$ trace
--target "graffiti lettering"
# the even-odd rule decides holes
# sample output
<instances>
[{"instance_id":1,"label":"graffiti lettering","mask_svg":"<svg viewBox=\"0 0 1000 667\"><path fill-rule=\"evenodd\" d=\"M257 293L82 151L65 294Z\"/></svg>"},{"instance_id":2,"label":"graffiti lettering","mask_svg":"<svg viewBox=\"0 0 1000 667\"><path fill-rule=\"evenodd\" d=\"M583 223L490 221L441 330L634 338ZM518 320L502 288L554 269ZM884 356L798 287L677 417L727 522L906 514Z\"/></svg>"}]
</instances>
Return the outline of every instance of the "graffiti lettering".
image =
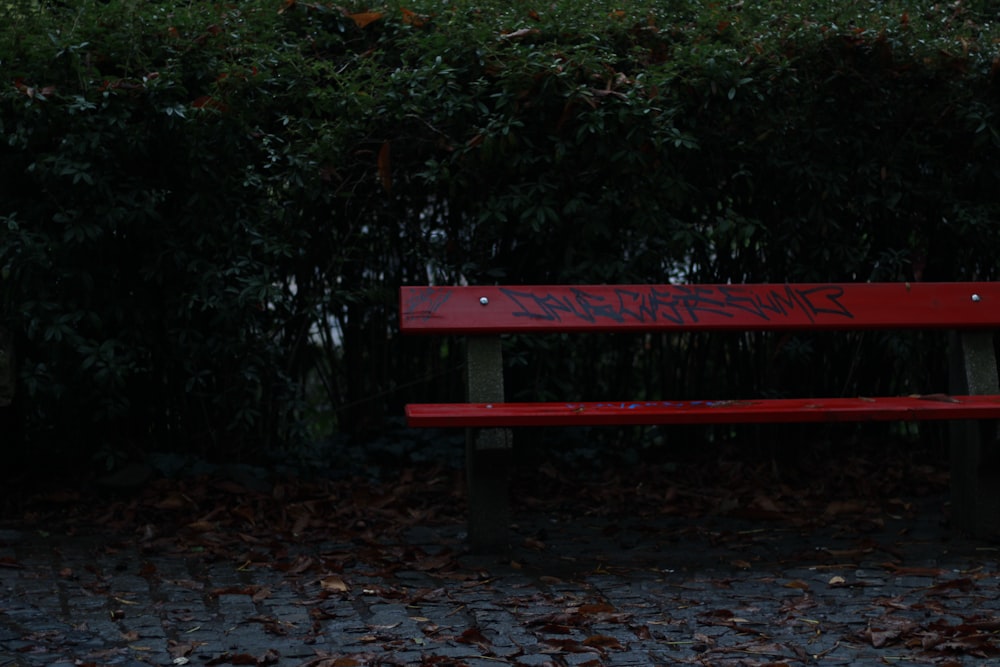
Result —
<instances>
[{"instance_id":1,"label":"graffiti lettering","mask_svg":"<svg viewBox=\"0 0 1000 667\"><path fill-rule=\"evenodd\" d=\"M798 292L807 305L813 315L831 314L829 315L852 317L851 314L839 300L843 295L844 291L842 287L836 286L827 286L808 289L800 289Z\"/></svg>"},{"instance_id":2,"label":"graffiti lettering","mask_svg":"<svg viewBox=\"0 0 1000 667\"><path fill-rule=\"evenodd\" d=\"M805 286L777 285L772 288L756 286L752 289L737 285L717 286L676 285L671 286L627 287L613 288L613 299L577 286L558 292L521 291L514 288L501 288L501 292L516 306L511 315L542 321L563 321L576 319L591 323L670 323L678 325L695 325L708 321L748 317L763 323L795 317L814 323L819 317L852 318L852 313L841 300L844 293L843 287L836 285Z\"/></svg>"},{"instance_id":3,"label":"graffiti lettering","mask_svg":"<svg viewBox=\"0 0 1000 667\"><path fill-rule=\"evenodd\" d=\"M608 319L617 322L624 322L624 317L612 304L602 303L605 299L598 295L589 294L585 289L573 288L573 298L561 297L551 294L540 295L532 293L520 292L506 288L501 288L501 292L511 299L522 310L513 312L514 316L551 321L561 321L564 317L581 319L590 322Z\"/></svg>"},{"instance_id":4,"label":"graffiti lettering","mask_svg":"<svg viewBox=\"0 0 1000 667\"><path fill-rule=\"evenodd\" d=\"M402 309L402 315L404 319L413 319L425 321L435 316L437 312L450 298L451 292L437 289L432 287L412 291Z\"/></svg>"}]
</instances>

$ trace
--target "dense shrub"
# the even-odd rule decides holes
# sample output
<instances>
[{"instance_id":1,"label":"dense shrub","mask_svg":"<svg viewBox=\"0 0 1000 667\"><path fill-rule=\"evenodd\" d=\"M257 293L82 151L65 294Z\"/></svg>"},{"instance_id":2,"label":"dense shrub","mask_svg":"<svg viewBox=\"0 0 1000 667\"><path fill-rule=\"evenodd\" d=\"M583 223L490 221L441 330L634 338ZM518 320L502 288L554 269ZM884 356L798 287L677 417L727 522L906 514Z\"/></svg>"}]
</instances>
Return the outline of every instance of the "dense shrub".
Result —
<instances>
[{"instance_id":1,"label":"dense shrub","mask_svg":"<svg viewBox=\"0 0 1000 667\"><path fill-rule=\"evenodd\" d=\"M1 323L12 333L19 362L17 408L31 450L112 454L158 447L246 457L335 430L356 433L375 429L409 397L455 394L458 359L450 346L395 337L395 290L400 283L728 281L994 279L1000 231L995 183L1000 175L995 7L989 2L772 2L759 5L643 2L429 2L343 7L317 2L257 0L232 4L84 0L64 5L19 2L0 32L0 188ZM922 390L933 339L892 336L850 338L846 341L752 338L665 337L636 345L595 339L582 349L587 363L538 357L511 369L512 390L654 396L767 392L783 386L830 392ZM868 372L868 358L894 359L893 374ZM754 350L739 364L727 363L736 348ZM794 375L797 362L826 372ZM583 369L607 367L600 381Z\"/></svg>"}]
</instances>

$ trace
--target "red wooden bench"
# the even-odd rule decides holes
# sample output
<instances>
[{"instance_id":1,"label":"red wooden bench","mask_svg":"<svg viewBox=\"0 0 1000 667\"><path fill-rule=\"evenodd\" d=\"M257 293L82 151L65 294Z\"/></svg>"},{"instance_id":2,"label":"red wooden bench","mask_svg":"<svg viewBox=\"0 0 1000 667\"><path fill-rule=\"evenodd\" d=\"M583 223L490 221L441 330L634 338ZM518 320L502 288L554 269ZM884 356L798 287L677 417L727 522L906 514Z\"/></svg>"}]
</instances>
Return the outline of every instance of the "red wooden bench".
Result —
<instances>
[{"instance_id":1,"label":"red wooden bench","mask_svg":"<svg viewBox=\"0 0 1000 667\"><path fill-rule=\"evenodd\" d=\"M980 536L1000 536L1000 466L986 467L998 453L996 421L1000 416L1000 396L992 333L1000 327L1000 283L947 283L556 286L402 287L400 292L401 332L412 334L465 335L468 392L464 402L407 405L407 423L414 427L459 427L468 428L469 541L478 548L493 548L505 544L508 520L507 475L512 426L550 426L918 420L959 420L952 432L952 493L955 521L963 529ZM860 330L865 329L949 329L952 360L950 395L785 399L631 401L504 403L500 335L513 333L795 330Z\"/></svg>"}]
</instances>

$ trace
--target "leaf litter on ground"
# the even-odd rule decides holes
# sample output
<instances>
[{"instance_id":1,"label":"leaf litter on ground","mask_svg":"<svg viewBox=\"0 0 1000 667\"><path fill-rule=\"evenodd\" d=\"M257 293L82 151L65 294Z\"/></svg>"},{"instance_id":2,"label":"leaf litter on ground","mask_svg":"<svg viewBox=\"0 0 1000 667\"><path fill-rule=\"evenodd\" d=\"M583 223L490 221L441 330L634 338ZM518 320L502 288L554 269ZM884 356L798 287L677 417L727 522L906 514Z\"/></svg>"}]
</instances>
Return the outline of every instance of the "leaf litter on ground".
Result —
<instances>
[{"instance_id":1,"label":"leaf litter on ground","mask_svg":"<svg viewBox=\"0 0 1000 667\"><path fill-rule=\"evenodd\" d=\"M461 524L466 516L461 469L444 463L406 465L382 478L295 476L276 477L263 486L210 476L156 479L134 494L106 494L87 488L63 488L22 499L23 513L6 522L67 534L96 530L140 543L146 554L172 554L229 560L240 569L268 568L309 584L301 588L315 623L325 618L324 599L345 596L375 596L416 605L429 599L448 601L448 585L490 585L490 574L465 567L454 545L429 551L407 544L404 535L416 526ZM731 546L735 553L774 530L803 531L829 526L855 537L851 549L829 548L804 555L820 568L883 559L882 568L893 576L928 577L924 611L933 613L933 600L974 589L974 576L942 579L943 571L900 564L892 546L869 541L865 531L885 525L886 517L912 516L915 508L907 498L943 492L948 474L900 449L868 451L827 458L817 455L788 466L736 455L723 449L723 456L682 464L572 466L558 460L515 469L512 490L515 516L541 513L576 518L641 520L674 517L676 538L696 536L715 546ZM938 655L996 656L996 618L976 618L957 624L933 619L920 623L894 617L891 609L877 617L856 639L876 647L903 646ZM543 635L546 649L554 654L591 653L596 656L622 649L621 639L593 629L620 624L639 638L651 636L649 626L632 624L632 616L598 600L568 601L562 612L528 620L527 625ZM738 646L705 646L698 658L716 664L784 664L802 659L794 649L770 641L735 610L719 609L697 615L700 624L734 629L747 639ZM387 580L399 570L422 572L442 583L440 589L351 582L357 568ZM761 525L745 532L703 528L703 517L741 517ZM449 636L490 656L490 640L474 627ZM266 586L210 590L211 595L245 595L258 602L272 594ZM806 608L811 584L794 578L774 582L776 587L802 591L801 607L788 606L789 614ZM366 664L367 655L318 655L314 665ZM273 635L288 630L278 620L263 616L247 619ZM551 549L544 533L524 537L529 553ZM733 558L734 571L754 571L753 559ZM829 586L865 585L839 576L829 579ZM616 537L624 530L611 520L604 535ZM446 630L429 623L424 632L448 637ZM145 565L142 576L158 577L155 566ZM24 565L8 558L0 566L17 569ZM234 654L227 658L238 663L249 657ZM263 665L273 656L251 656ZM561 572L543 575L558 583Z\"/></svg>"}]
</instances>

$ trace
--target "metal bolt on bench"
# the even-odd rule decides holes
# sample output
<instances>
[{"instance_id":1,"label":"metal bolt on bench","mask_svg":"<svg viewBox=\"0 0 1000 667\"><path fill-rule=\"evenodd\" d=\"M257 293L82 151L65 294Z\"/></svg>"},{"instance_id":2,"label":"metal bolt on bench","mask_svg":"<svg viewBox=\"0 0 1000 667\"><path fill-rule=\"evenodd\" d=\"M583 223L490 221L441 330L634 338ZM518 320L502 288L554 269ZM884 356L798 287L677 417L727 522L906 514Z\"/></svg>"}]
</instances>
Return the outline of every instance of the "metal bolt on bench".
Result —
<instances>
[{"instance_id":1,"label":"metal bolt on bench","mask_svg":"<svg viewBox=\"0 0 1000 667\"><path fill-rule=\"evenodd\" d=\"M408 423L415 427L459 427L468 429L469 540L475 548L491 549L506 545L509 514L507 483L513 426L535 426L951 420L952 513L959 528L980 537L1000 537L1000 448L996 420L1000 418L1000 395L993 333L1000 328L1000 283L949 283L526 286L402 287L400 293L402 333L467 336L467 400L463 403L413 404L406 406ZM654 401L506 403L504 397L500 335L511 333L540 333L685 331L876 330L884 329L948 329L950 333L950 395L885 397Z\"/></svg>"}]
</instances>

